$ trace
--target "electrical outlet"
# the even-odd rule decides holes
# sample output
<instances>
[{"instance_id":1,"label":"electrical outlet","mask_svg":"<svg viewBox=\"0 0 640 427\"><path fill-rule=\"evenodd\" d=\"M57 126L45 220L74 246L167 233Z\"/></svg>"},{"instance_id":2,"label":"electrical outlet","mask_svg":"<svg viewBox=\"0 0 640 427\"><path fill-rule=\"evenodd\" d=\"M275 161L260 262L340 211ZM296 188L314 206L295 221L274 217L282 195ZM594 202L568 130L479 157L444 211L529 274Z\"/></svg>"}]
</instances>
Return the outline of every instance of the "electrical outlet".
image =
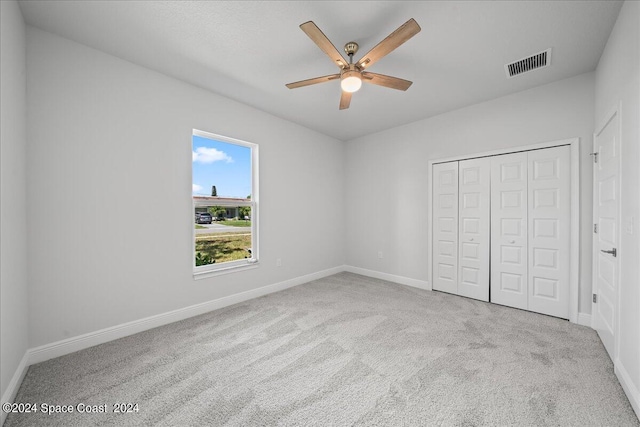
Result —
<instances>
[{"instance_id":1,"label":"electrical outlet","mask_svg":"<svg viewBox=\"0 0 640 427\"><path fill-rule=\"evenodd\" d=\"M279 267L283 266L282 265L282 261L281 258L277 258L276 262L276 266Z\"/></svg>"},{"instance_id":2,"label":"electrical outlet","mask_svg":"<svg viewBox=\"0 0 640 427\"><path fill-rule=\"evenodd\" d=\"M378 251L378 257L379 259L383 259L383 251Z\"/></svg>"}]
</instances>

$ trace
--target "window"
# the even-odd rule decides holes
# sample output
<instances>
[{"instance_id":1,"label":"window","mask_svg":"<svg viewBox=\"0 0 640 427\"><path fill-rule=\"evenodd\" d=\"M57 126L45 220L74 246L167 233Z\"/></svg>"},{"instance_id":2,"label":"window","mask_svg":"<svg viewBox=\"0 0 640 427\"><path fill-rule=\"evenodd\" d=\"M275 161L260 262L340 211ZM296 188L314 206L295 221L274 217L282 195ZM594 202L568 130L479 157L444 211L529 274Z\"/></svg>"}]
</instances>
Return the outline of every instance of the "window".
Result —
<instances>
[{"instance_id":1,"label":"window","mask_svg":"<svg viewBox=\"0 0 640 427\"><path fill-rule=\"evenodd\" d=\"M193 129L192 140L192 169L193 243L194 276L206 276L212 273L250 267L258 262L257 228L258 218L257 213L258 191L257 180L258 148L256 144L225 137Z\"/></svg>"}]
</instances>

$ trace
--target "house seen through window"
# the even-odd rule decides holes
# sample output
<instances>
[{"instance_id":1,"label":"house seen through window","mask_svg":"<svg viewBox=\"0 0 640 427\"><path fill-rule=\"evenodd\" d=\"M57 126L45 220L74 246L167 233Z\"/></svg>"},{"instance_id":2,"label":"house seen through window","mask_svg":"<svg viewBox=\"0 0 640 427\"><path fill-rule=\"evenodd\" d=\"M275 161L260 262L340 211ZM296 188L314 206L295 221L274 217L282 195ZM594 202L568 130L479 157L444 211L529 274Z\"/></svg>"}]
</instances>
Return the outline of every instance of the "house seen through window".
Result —
<instances>
[{"instance_id":1,"label":"house seen through window","mask_svg":"<svg viewBox=\"0 0 640 427\"><path fill-rule=\"evenodd\" d=\"M246 266L258 262L257 243L257 145L252 143L194 130L192 137L192 188L194 239L194 274L200 274L230 268Z\"/></svg>"}]
</instances>

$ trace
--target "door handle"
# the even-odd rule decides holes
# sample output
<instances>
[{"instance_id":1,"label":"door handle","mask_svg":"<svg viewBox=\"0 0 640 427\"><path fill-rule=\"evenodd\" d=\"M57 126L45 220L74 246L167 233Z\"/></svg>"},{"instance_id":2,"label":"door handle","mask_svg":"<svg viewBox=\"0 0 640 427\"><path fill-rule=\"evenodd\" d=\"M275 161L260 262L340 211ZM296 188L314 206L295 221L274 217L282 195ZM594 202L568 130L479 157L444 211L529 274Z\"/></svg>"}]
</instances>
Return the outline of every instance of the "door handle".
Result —
<instances>
[{"instance_id":1,"label":"door handle","mask_svg":"<svg viewBox=\"0 0 640 427\"><path fill-rule=\"evenodd\" d=\"M613 257L617 257L617 250L618 249L614 248L610 250L601 250L601 252L613 255Z\"/></svg>"}]
</instances>

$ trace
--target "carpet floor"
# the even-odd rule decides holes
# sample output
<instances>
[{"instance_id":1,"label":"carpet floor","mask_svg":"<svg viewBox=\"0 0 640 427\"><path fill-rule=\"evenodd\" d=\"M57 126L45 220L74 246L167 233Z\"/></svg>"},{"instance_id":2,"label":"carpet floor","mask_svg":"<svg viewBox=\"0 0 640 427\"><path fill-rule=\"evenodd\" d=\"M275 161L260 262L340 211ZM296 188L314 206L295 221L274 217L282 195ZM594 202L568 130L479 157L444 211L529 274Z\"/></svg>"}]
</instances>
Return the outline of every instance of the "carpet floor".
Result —
<instances>
[{"instance_id":1,"label":"carpet floor","mask_svg":"<svg viewBox=\"0 0 640 427\"><path fill-rule=\"evenodd\" d=\"M74 405L72 414L9 414L5 426L57 425L62 426L140 425L319 426L640 426L639 422L614 374L612 364L594 330L551 317L436 292L430 292L349 273L342 273L30 366L15 402L46 403L50 405ZM105 413L78 413L76 404L107 405ZM113 413L114 403L137 403L137 412Z\"/></svg>"}]
</instances>

